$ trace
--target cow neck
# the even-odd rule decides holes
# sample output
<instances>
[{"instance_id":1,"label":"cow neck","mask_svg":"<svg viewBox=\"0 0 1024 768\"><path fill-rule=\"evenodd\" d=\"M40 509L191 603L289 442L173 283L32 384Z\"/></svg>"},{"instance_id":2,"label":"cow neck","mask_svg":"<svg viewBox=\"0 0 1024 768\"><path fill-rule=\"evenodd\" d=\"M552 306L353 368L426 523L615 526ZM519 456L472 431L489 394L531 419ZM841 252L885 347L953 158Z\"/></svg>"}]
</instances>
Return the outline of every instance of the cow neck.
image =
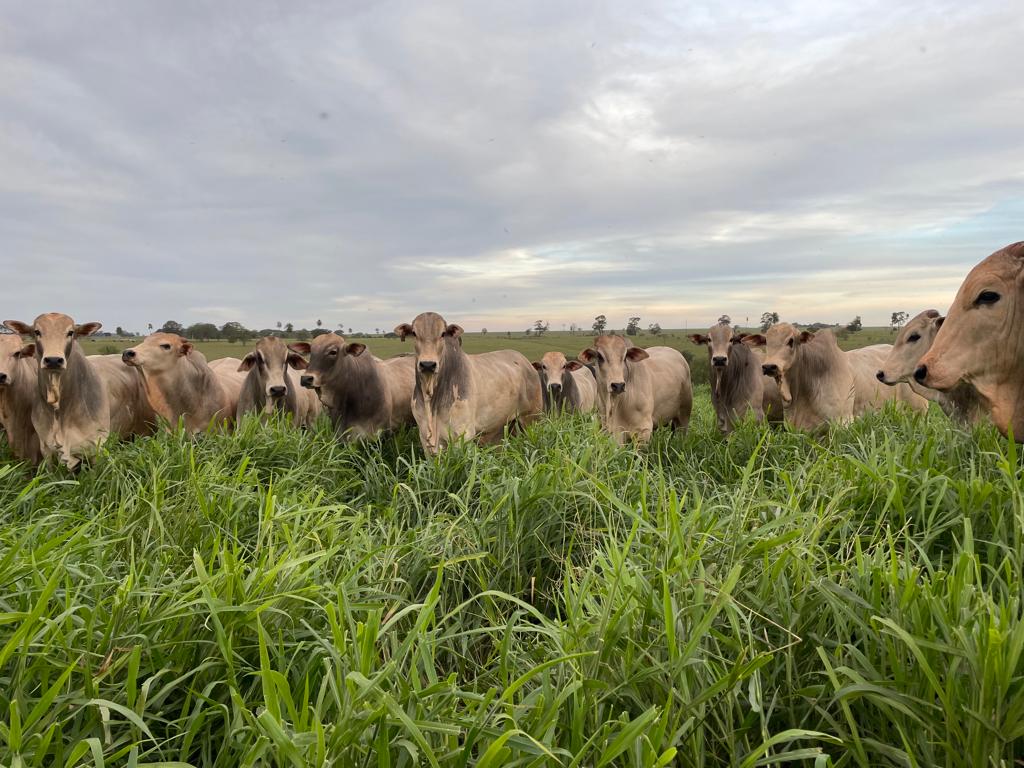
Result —
<instances>
[{"instance_id":1,"label":"cow neck","mask_svg":"<svg viewBox=\"0 0 1024 768\"><path fill-rule=\"evenodd\" d=\"M224 392L213 372L199 353L192 351L169 371L157 376L144 375L147 393L154 411L174 426L180 417L205 416L202 412L207 403L215 403L215 407L211 407L210 415L224 407Z\"/></svg>"},{"instance_id":2,"label":"cow neck","mask_svg":"<svg viewBox=\"0 0 1024 768\"><path fill-rule=\"evenodd\" d=\"M36 434L31 420L32 402L36 393L32 380L35 366L32 361L25 359L18 359L12 369L11 379L8 384L0 388L0 419L8 433L8 439L15 456L20 459L32 459L34 451L32 446L37 444Z\"/></svg>"},{"instance_id":3,"label":"cow neck","mask_svg":"<svg viewBox=\"0 0 1024 768\"><path fill-rule=\"evenodd\" d=\"M821 382L837 375L844 363L849 366L830 331L821 331L809 342L799 344L795 352L794 363L786 373L793 405L801 395L811 397L820 389Z\"/></svg>"},{"instance_id":4,"label":"cow neck","mask_svg":"<svg viewBox=\"0 0 1024 768\"><path fill-rule=\"evenodd\" d=\"M456 338L445 337L437 373L433 374L434 378L431 392L427 392L423 385L424 377L417 367L414 400L419 400L435 415L449 408L458 400L464 400L470 396L469 375L469 359Z\"/></svg>"},{"instance_id":5,"label":"cow neck","mask_svg":"<svg viewBox=\"0 0 1024 768\"><path fill-rule=\"evenodd\" d=\"M713 378L718 374L715 386L716 399L730 406L738 406L755 395L757 381L756 376L762 375L755 352L744 345L733 343L730 348L728 356L728 363L723 369L711 366Z\"/></svg>"},{"instance_id":6,"label":"cow neck","mask_svg":"<svg viewBox=\"0 0 1024 768\"><path fill-rule=\"evenodd\" d=\"M322 387L329 389L333 403L332 414L337 425L343 430L366 422L376 416L383 405L385 398L384 383L376 360L368 350L359 355L343 354L333 367L327 377L322 377Z\"/></svg>"},{"instance_id":7,"label":"cow neck","mask_svg":"<svg viewBox=\"0 0 1024 768\"><path fill-rule=\"evenodd\" d=\"M83 415L88 419L98 417L101 384L97 375L83 353L77 341L73 341L64 369L58 378L50 379L51 375L44 369L38 369L38 393L46 408L60 421L65 417ZM52 399L51 395L56 395L56 402Z\"/></svg>"},{"instance_id":8,"label":"cow neck","mask_svg":"<svg viewBox=\"0 0 1024 768\"><path fill-rule=\"evenodd\" d=\"M563 370L561 383L562 387L560 395L560 405L569 404L572 409L579 409L581 400L580 394L573 371Z\"/></svg>"}]
</instances>

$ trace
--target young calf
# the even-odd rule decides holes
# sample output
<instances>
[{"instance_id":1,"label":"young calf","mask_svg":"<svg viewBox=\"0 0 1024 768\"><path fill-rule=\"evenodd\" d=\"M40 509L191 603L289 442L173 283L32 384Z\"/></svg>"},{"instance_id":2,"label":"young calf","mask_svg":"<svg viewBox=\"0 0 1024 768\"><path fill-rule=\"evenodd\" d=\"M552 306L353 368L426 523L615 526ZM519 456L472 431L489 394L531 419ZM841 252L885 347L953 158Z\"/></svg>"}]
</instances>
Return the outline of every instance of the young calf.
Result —
<instances>
[{"instance_id":1,"label":"young calf","mask_svg":"<svg viewBox=\"0 0 1024 768\"><path fill-rule=\"evenodd\" d=\"M729 434L737 423L750 412L758 422L766 420L777 423L784 420L782 399L775 381L763 374L761 357L753 349L742 344L742 335L735 335L729 325L720 323L709 329L708 334L693 334L689 337L694 344L707 346L710 366L711 394L719 430L724 434Z\"/></svg>"},{"instance_id":2,"label":"young calf","mask_svg":"<svg viewBox=\"0 0 1024 768\"><path fill-rule=\"evenodd\" d=\"M687 430L692 408L692 390L689 367L681 353L672 348L659 346L646 349L635 347L625 337L605 335L594 338L593 346L581 351L579 361L596 365L597 401L602 426L621 443L630 437L641 443L648 442L655 427L664 423Z\"/></svg>"},{"instance_id":3,"label":"young calf","mask_svg":"<svg viewBox=\"0 0 1024 768\"><path fill-rule=\"evenodd\" d=\"M447 323L437 313L425 312L416 317L412 323L397 326L395 331L403 340L411 335L415 338L416 380L412 404L424 451L435 456L452 440L478 438L483 442L497 442L502 436L507 425L534 420L543 410L542 395L537 376L528 360L519 351L507 350L470 355L463 351L460 338L464 330L457 325Z\"/></svg>"},{"instance_id":4,"label":"young calf","mask_svg":"<svg viewBox=\"0 0 1024 768\"><path fill-rule=\"evenodd\" d=\"M596 378L592 367L583 365L577 361L567 361L563 352L549 351L543 355L540 361L533 363L533 367L537 370L543 394L544 410L553 412L564 411L589 413L594 410L596 399Z\"/></svg>"},{"instance_id":5,"label":"young calf","mask_svg":"<svg viewBox=\"0 0 1024 768\"><path fill-rule=\"evenodd\" d=\"M236 420L240 420L245 413L259 413L265 416L275 413L291 414L293 426L311 426L320 412L320 403L314 391L298 387L289 369L304 370L307 366L306 360L299 354L290 350L280 338L269 336L261 339L253 350L247 354L236 371L247 373L242 386L236 410Z\"/></svg>"},{"instance_id":6,"label":"young calf","mask_svg":"<svg viewBox=\"0 0 1024 768\"><path fill-rule=\"evenodd\" d=\"M412 398L415 378L413 357L405 356L382 360L373 356L364 344L357 342L347 343L343 336L333 333L317 336L311 343L297 342L289 347L294 351L311 357L300 379L302 386L322 402L339 434L346 439L366 437L415 423L412 414Z\"/></svg>"},{"instance_id":7,"label":"young calf","mask_svg":"<svg viewBox=\"0 0 1024 768\"><path fill-rule=\"evenodd\" d=\"M902 328L876 376L884 384L892 386L902 382L908 384L917 394L937 403L950 419L963 424L974 423L986 417L976 390L971 385L961 383L946 392L923 386L912 378L922 356L928 352L944 319L937 310L929 309L917 315Z\"/></svg>"}]
</instances>

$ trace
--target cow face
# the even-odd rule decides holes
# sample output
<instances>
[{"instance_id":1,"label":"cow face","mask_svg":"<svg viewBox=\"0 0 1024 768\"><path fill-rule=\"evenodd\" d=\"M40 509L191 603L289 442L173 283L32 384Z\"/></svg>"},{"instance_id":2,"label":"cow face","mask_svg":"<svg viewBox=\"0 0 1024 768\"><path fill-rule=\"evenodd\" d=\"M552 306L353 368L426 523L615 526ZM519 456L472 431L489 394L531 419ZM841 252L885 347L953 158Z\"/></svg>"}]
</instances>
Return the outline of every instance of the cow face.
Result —
<instances>
[{"instance_id":1,"label":"cow face","mask_svg":"<svg viewBox=\"0 0 1024 768\"><path fill-rule=\"evenodd\" d=\"M417 375L425 385L424 389L429 395L434 388L431 383L443 364L446 348L453 344L461 345L462 328L454 324L447 324L441 316L432 312L426 312L417 316L411 324L406 323L396 327L395 332L403 341L410 336L415 337L415 350L417 366Z\"/></svg>"},{"instance_id":2,"label":"cow face","mask_svg":"<svg viewBox=\"0 0 1024 768\"><path fill-rule=\"evenodd\" d=\"M0 389L11 386L15 383L18 373L19 363L22 358L35 357L35 344L23 345L20 335L12 334L0 335Z\"/></svg>"},{"instance_id":3,"label":"cow face","mask_svg":"<svg viewBox=\"0 0 1024 768\"><path fill-rule=\"evenodd\" d=\"M160 374L171 370L178 364L179 360L192 353L193 345L178 334L158 332L148 336L137 346L124 350L122 354L122 359L125 364L143 369L146 374Z\"/></svg>"},{"instance_id":4,"label":"cow face","mask_svg":"<svg viewBox=\"0 0 1024 768\"><path fill-rule=\"evenodd\" d=\"M309 362L305 366L299 383L304 387L315 390L323 398L325 393L321 389L325 380L329 380L341 372L345 356L358 357L365 352L366 346L358 342L347 343L343 336L333 333L318 335L311 343L299 342L289 345L289 349L300 355L309 355ZM324 401L325 405L332 405Z\"/></svg>"},{"instance_id":5,"label":"cow face","mask_svg":"<svg viewBox=\"0 0 1024 768\"><path fill-rule=\"evenodd\" d=\"M287 369L289 365L298 370L306 368L306 361L299 353L289 350L281 339L276 337L263 337L252 352L248 353L239 366L238 371L254 371L264 389L267 400L267 411L272 410L277 403L283 401L288 391L287 380Z\"/></svg>"},{"instance_id":6,"label":"cow face","mask_svg":"<svg viewBox=\"0 0 1024 768\"><path fill-rule=\"evenodd\" d=\"M707 335L699 334L693 334L689 337L692 342L698 345L704 345L708 346L709 360L713 369L724 370L727 366L732 345L740 343L743 335L735 335L729 325L717 324L710 329Z\"/></svg>"},{"instance_id":7,"label":"cow face","mask_svg":"<svg viewBox=\"0 0 1024 768\"><path fill-rule=\"evenodd\" d=\"M568 363L563 352L551 351L544 354L539 362L534 362L533 366L538 372L542 386L553 396L561 395L563 374L571 369L567 368Z\"/></svg>"},{"instance_id":8,"label":"cow face","mask_svg":"<svg viewBox=\"0 0 1024 768\"><path fill-rule=\"evenodd\" d=\"M66 369L76 339L97 332L102 326L97 322L75 324L72 318L62 313L47 313L37 317L32 325L17 321L6 321L5 325L15 332L34 337L34 351L40 367L40 381L45 385L47 402L55 408L59 408L62 377Z\"/></svg>"},{"instance_id":9,"label":"cow face","mask_svg":"<svg viewBox=\"0 0 1024 768\"><path fill-rule=\"evenodd\" d=\"M883 366L876 374L878 380L885 384L890 385L909 381L918 365L920 358L929 350L944 319L937 310L930 309L920 313L912 319L901 329Z\"/></svg>"},{"instance_id":10,"label":"cow face","mask_svg":"<svg viewBox=\"0 0 1024 768\"><path fill-rule=\"evenodd\" d=\"M639 347L635 347L622 336L601 336L595 338L593 346L582 351L578 357L579 361L596 365L596 375L599 392L606 392L614 397L623 394L626 390L628 375L627 361L638 362L648 358L648 353Z\"/></svg>"},{"instance_id":11,"label":"cow face","mask_svg":"<svg viewBox=\"0 0 1024 768\"><path fill-rule=\"evenodd\" d=\"M989 404L993 421L1004 433L1011 424L1019 392L1024 343L1018 304L1024 302L1024 242L1018 242L994 253L974 267L964 280L927 354L922 357L914 374L915 380L928 387L945 391L951 390L960 382L969 383Z\"/></svg>"},{"instance_id":12,"label":"cow face","mask_svg":"<svg viewBox=\"0 0 1024 768\"><path fill-rule=\"evenodd\" d=\"M784 404L789 405L792 401L792 394L785 374L792 366L800 346L811 341L815 337L812 332L799 330L789 323L780 323L768 329L766 334L751 334L742 337L741 343L751 347L765 347L765 359L762 365L763 374L772 378L777 382Z\"/></svg>"}]
</instances>

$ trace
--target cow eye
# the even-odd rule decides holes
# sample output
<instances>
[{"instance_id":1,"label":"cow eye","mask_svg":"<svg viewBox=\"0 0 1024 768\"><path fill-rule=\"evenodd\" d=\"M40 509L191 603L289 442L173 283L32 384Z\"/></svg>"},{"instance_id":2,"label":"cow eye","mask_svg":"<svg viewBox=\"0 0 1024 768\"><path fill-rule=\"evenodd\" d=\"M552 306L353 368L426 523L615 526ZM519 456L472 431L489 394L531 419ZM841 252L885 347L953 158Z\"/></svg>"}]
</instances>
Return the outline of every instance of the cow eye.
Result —
<instances>
[{"instance_id":1,"label":"cow eye","mask_svg":"<svg viewBox=\"0 0 1024 768\"><path fill-rule=\"evenodd\" d=\"M986 290L980 293L974 302L976 306L991 305L997 302L1001 297L996 291Z\"/></svg>"},{"instance_id":2,"label":"cow eye","mask_svg":"<svg viewBox=\"0 0 1024 768\"><path fill-rule=\"evenodd\" d=\"M37 329L37 330L34 331L36 337L41 337L41 331Z\"/></svg>"},{"instance_id":3,"label":"cow eye","mask_svg":"<svg viewBox=\"0 0 1024 768\"><path fill-rule=\"evenodd\" d=\"M159 345L161 349L166 350L170 350L172 346L168 343L163 343Z\"/></svg>"},{"instance_id":4,"label":"cow eye","mask_svg":"<svg viewBox=\"0 0 1024 768\"><path fill-rule=\"evenodd\" d=\"M787 343L787 346L792 347L794 346L794 339L792 338L790 338Z\"/></svg>"},{"instance_id":5,"label":"cow eye","mask_svg":"<svg viewBox=\"0 0 1024 768\"><path fill-rule=\"evenodd\" d=\"M333 357L337 356L338 352L338 348L331 348L327 353L327 355Z\"/></svg>"},{"instance_id":6,"label":"cow eye","mask_svg":"<svg viewBox=\"0 0 1024 768\"><path fill-rule=\"evenodd\" d=\"M69 330L67 333L67 337L70 338L74 336L74 330Z\"/></svg>"},{"instance_id":7,"label":"cow eye","mask_svg":"<svg viewBox=\"0 0 1024 768\"><path fill-rule=\"evenodd\" d=\"M907 341L908 342L915 342L921 339L920 334L915 332L908 336Z\"/></svg>"}]
</instances>

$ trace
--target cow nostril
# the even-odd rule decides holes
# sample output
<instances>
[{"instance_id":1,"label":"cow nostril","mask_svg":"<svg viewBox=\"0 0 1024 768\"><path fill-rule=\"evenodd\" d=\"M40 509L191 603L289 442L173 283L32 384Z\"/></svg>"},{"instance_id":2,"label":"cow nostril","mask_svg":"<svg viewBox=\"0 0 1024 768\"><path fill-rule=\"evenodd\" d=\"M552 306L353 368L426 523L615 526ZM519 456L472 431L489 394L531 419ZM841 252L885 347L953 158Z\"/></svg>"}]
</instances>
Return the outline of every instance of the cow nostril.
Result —
<instances>
[{"instance_id":1,"label":"cow nostril","mask_svg":"<svg viewBox=\"0 0 1024 768\"><path fill-rule=\"evenodd\" d=\"M714 356L713 359L713 364L717 366L723 366L727 363L727 358L723 356Z\"/></svg>"},{"instance_id":2,"label":"cow nostril","mask_svg":"<svg viewBox=\"0 0 1024 768\"><path fill-rule=\"evenodd\" d=\"M302 375L300 378L300 384L305 388L313 388L313 375Z\"/></svg>"},{"instance_id":3,"label":"cow nostril","mask_svg":"<svg viewBox=\"0 0 1024 768\"><path fill-rule=\"evenodd\" d=\"M273 397L278 397L282 396L286 394L286 388L283 386L274 386L269 388L269 394Z\"/></svg>"},{"instance_id":4,"label":"cow nostril","mask_svg":"<svg viewBox=\"0 0 1024 768\"><path fill-rule=\"evenodd\" d=\"M136 356L136 352L131 349L127 349L122 352L122 359L134 359Z\"/></svg>"},{"instance_id":5,"label":"cow nostril","mask_svg":"<svg viewBox=\"0 0 1024 768\"><path fill-rule=\"evenodd\" d=\"M433 361L419 361L419 369L423 372L435 372L437 368L437 362Z\"/></svg>"},{"instance_id":6,"label":"cow nostril","mask_svg":"<svg viewBox=\"0 0 1024 768\"><path fill-rule=\"evenodd\" d=\"M926 378L928 374L927 366L922 364L918 366L914 372L914 377L917 382L923 383Z\"/></svg>"},{"instance_id":7,"label":"cow nostril","mask_svg":"<svg viewBox=\"0 0 1024 768\"><path fill-rule=\"evenodd\" d=\"M43 358L43 362L46 367L51 368L58 368L62 366L64 362L64 357L49 356Z\"/></svg>"},{"instance_id":8,"label":"cow nostril","mask_svg":"<svg viewBox=\"0 0 1024 768\"><path fill-rule=\"evenodd\" d=\"M610 388L612 393L620 394L624 392L626 383L622 382L611 383Z\"/></svg>"},{"instance_id":9,"label":"cow nostril","mask_svg":"<svg viewBox=\"0 0 1024 768\"><path fill-rule=\"evenodd\" d=\"M0 384L6 384L8 379L8 375L5 373L0 373Z\"/></svg>"},{"instance_id":10,"label":"cow nostril","mask_svg":"<svg viewBox=\"0 0 1024 768\"><path fill-rule=\"evenodd\" d=\"M551 383L550 385L549 383L549 388L556 391L560 391L562 387L560 383Z\"/></svg>"},{"instance_id":11,"label":"cow nostril","mask_svg":"<svg viewBox=\"0 0 1024 768\"><path fill-rule=\"evenodd\" d=\"M774 364L763 364L762 367L762 371L764 375L768 375L770 376L775 375L778 371L778 366Z\"/></svg>"},{"instance_id":12,"label":"cow nostril","mask_svg":"<svg viewBox=\"0 0 1024 768\"><path fill-rule=\"evenodd\" d=\"M876 377L879 381L884 382L885 378L885 374L884 371L880 370L876 372Z\"/></svg>"}]
</instances>

